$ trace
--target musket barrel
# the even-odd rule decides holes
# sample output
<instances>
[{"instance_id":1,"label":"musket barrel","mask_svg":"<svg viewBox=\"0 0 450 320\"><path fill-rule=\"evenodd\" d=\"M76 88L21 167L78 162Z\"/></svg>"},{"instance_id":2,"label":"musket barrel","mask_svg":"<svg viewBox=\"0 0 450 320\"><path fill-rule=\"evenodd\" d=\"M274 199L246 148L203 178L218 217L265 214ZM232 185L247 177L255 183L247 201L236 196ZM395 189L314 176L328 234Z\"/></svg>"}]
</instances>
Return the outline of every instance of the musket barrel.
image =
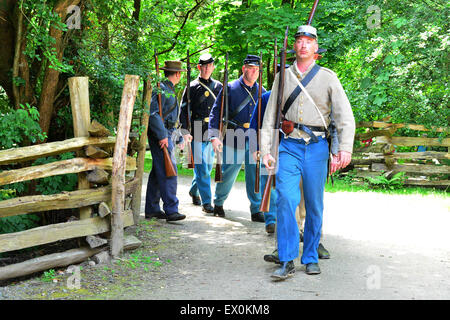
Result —
<instances>
[{"instance_id":1,"label":"musket barrel","mask_svg":"<svg viewBox=\"0 0 450 320\"><path fill-rule=\"evenodd\" d=\"M226 53L225 67L223 84L221 100L221 104L219 122L219 139L222 139L222 142L224 136L222 132L223 130L223 118L224 108L226 108L227 102L226 95L227 97L228 77L228 53ZM223 179L222 174L222 156L221 152L217 152L216 157L215 181L216 182L222 182Z\"/></svg>"},{"instance_id":2,"label":"musket barrel","mask_svg":"<svg viewBox=\"0 0 450 320\"><path fill-rule=\"evenodd\" d=\"M166 177L170 177L177 176L177 174L176 170L173 165L170 155L167 149L164 145L163 149L164 163L165 165ZM164 120L162 110L162 100L160 90L160 83L161 82L157 81L157 85L158 91L157 97L159 109L159 113L162 121L164 124ZM158 56L156 50L155 51L155 59L157 78L159 78L159 67Z\"/></svg>"},{"instance_id":3,"label":"musket barrel","mask_svg":"<svg viewBox=\"0 0 450 320\"><path fill-rule=\"evenodd\" d=\"M190 92L191 72L190 59L189 50L187 50L187 74L186 95L186 106L187 128L190 134L191 130L191 124L190 111L191 113L190 106L191 101L190 98ZM188 158L189 156L188 168L192 169L195 168L194 158L193 155L192 151L191 142L186 142L188 150Z\"/></svg>"},{"instance_id":4,"label":"musket barrel","mask_svg":"<svg viewBox=\"0 0 450 320\"><path fill-rule=\"evenodd\" d=\"M319 0L315 0L312 8L307 21L307 25L311 25L311 23L313 19L316 9L318 5Z\"/></svg>"},{"instance_id":5,"label":"musket barrel","mask_svg":"<svg viewBox=\"0 0 450 320\"><path fill-rule=\"evenodd\" d=\"M275 159L279 158L278 157L278 148L279 144L278 137L278 133L280 124L282 107L284 88L285 69L286 61L286 56L288 35L289 27L287 27L285 33L283 48L280 54L281 59L280 64L279 78L278 85L277 99L276 110L276 118L274 132L276 133L274 137L273 144L273 154ZM259 211L264 212L269 212L271 187L275 180L275 174L273 170L271 170L268 177L261 203Z\"/></svg>"}]
</instances>

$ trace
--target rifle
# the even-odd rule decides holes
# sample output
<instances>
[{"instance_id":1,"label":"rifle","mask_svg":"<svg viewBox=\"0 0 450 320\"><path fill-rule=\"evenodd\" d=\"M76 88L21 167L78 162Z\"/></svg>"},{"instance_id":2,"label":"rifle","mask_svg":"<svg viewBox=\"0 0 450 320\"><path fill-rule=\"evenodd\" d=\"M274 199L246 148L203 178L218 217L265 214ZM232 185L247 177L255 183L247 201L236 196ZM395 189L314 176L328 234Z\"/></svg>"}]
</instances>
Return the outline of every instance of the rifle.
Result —
<instances>
[{"instance_id":1,"label":"rifle","mask_svg":"<svg viewBox=\"0 0 450 320\"><path fill-rule=\"evenodd\" d=\"M310 13L306 24L309 25L311 25L312 20L314 16L316 9L318 5L319 0L315 0L312 8Z\"/></svg>"},{"instance_id":2,"label":"rifle","mask_svg":"<svg viewBox=\"0 0 450 320\"><path fill-rule=\"evenodd\" d=\"M259 74L259 81L258 86L259 84L258 93L258 98L257 119L257 145L258 149L256 155L256 166L255 185L254 190L255 194L260 192L260 153L259 148L261 141L260 135L261 121L261 115L262 93L262 65L260 65ZM262 64L262 53L260 53L260 64Z\"/></svg>"},{"instance_id":3,"label":"rifle","mask_svg":"<svg viewBox=\"0 0 450 320\"><path fill-rule=\"evenodd\" d=\"M280 63L280 67L277 99L276 110L275 131L274 129L275 134L273 146L274 148L273 154L275 158L278 156L278 148L279 146L278 135L280 124L282 108L284 88L285 76L286 54L287 49L288 33L289 27L287 27L285 33L284 43L280 55L281 60ZM259 211L262 212L269 212L270 199L271 187L273 183L275 176L274 170L271 170L270 172L265 186Z\"/></svg>"},{"instance_id":4,"label":"rifle","mask_svg":"<svg viewBox=\"0 0 450 320\"><path fill-rule=\"evenodd\" d=\"M274 79L278 71L277 70L278 53L277 52L277 40L275 37L274 48L274 67L273 65L274 73Z\"/></svg>"},{"instance_id":5,"label":"rifle","mask_svg":"<svg viewBox=\"0 0 450 320\"><path fill-rule=\"evenodd\" d=\"M174 167L169 153L166 146L164 146L163 149L164 160L166 175L166 177L170 177L177 176L177 173ZM158 91L157 97L159 109L159 113L162 121L164 124L164 120L162 110L162 102L160 86L160 82L158 81L157 81L157 85ZM159 69L158 56L156 50L155 51L155 60L157 79L159 79Z\"/></svg>"},{"instance_id":6,"label":"rifle","mask_svg":"<svg viewBox=\"0 0 450 320\"><path fill-rule=\"evenodd\" d=\"M228 53L226 53L225 67L223 85L221 100L221 104L219 122L219 139L223 139L224 135L222 131L223 131L223 116L224 108L228 109L227 103L228 103L227 99L228 91L227 93L228 81ZM215 171L215 182L222 182L223 179L222 174L222 157L221 152L217 152L216 166Z\"/></svg>"},{"instance_id":7,"label":"rifle","mask_svg":"<svg viewBox=\"0 0 450 320\"><path fill-rule=\"evenodd\" d=\"M191 72L190 59L189 50L187 50L187 77L186 94L187 100L186 104L187 124L187 129L190 133L191 132L191 128L190 109L190 92ZM188 164L188 168L193 169L195 166L194 159L190 142L187 142L188 150L189 161Z\"/></svg>"}]
</instances>

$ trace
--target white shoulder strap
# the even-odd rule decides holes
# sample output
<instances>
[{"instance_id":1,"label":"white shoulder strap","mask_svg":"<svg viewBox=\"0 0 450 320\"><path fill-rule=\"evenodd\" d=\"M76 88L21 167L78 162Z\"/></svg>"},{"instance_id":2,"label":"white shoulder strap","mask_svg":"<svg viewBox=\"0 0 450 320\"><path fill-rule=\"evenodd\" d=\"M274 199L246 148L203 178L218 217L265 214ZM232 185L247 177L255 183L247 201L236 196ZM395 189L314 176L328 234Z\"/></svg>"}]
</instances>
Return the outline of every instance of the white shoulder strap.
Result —
<instances>
[{"instance_id":1,"label":"white shoulder strap","mask_svg":"<svg viewBox=\"0 0 450 320\"><path fill-rule=\"evenodd\" d=\"M315 107L320 116L325 128L327 128L327 125L325 120L319 109L312 98L309 94L306 89L299 80L294 74L290 67L288 69L291 73L294 79L295 79L302 90L312 103Z\"/></svg>"},{"instance_id":2,"label":"white shoulder strap","mask_svg":"<svg viewBox=\"0 0 450 320\"><path fill-rule=\"evenodd\" d=\"M216 99L216 96L215 95L209 87L208 87L199 80L198 82L207 90L208 90L210 94L211 94L214 99Z\"/></svg>"}]
</instances>

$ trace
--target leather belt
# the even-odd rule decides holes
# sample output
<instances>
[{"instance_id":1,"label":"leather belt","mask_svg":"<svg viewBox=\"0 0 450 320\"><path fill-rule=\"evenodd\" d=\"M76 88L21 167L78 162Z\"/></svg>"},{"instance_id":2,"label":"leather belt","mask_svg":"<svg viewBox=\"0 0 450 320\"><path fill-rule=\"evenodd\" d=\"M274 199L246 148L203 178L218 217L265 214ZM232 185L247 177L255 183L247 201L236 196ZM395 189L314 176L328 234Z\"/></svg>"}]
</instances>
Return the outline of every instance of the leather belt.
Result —
<instances>
[{"instance_id":1,"label":"leather belt","mask_svg":"<svg viewBox=\"0 0 450 320\"><path fill-rule=\"evenodd\" d=\"M241 123L237 121L228 120L228 125L232 125L230 127L233 129L235 129L239 127L242 127L246 129L250 128L250 124L249 122L245 123Z\"/></svg>"},{"instance_id":2,"label":"leather belt","mask_svg":"<svg viewBox=\"0 0 450 320\"><path fill-rule=\"evenodd\" d=\"M300 130L304 132L310 136L312 141L314 142L318 142L318 139L314 132L326 132L327 130L323 127L314 126L310 126L302 124L287 120L283 120L281 126L282 131L287 135L288 135L292 132L294 128Z\"/></svg>"},{"instance_id":3,"label":"leather belt","mask_svg":"<svg viewBox=\"0 0 450 320\"><path fill-rule=\"evenodd\" d=\"M316 126L312 126L296 123L294 123L294 128L307 132L304 130L306 126L308 128L312 131L319 132L326 132L326 129L323 127Z\"/></svg>"}]
</instances>

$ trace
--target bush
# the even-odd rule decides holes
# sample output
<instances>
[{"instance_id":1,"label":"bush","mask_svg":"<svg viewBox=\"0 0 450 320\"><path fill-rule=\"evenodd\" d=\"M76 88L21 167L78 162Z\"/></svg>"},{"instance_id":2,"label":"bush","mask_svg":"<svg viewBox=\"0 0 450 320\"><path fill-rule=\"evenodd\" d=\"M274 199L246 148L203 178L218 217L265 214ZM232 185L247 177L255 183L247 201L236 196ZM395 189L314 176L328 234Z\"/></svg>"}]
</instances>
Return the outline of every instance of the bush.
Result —
<instances>
[{"instance_id":1,"label":"bush","mask_svg":"<svg viewBox=\"0 0 450 320\"><path fill-rule=\"evenodd\" d=\"M46 138L46 134L42 132L39 123L39 111L35 108L28 104L24 105L20 105L20 108L16 110L12 109L0 114L0 150L13 148L22 146L24 142L28 140L34 143L39 140L43 140Z\"/></svg>"}]
</instances>

